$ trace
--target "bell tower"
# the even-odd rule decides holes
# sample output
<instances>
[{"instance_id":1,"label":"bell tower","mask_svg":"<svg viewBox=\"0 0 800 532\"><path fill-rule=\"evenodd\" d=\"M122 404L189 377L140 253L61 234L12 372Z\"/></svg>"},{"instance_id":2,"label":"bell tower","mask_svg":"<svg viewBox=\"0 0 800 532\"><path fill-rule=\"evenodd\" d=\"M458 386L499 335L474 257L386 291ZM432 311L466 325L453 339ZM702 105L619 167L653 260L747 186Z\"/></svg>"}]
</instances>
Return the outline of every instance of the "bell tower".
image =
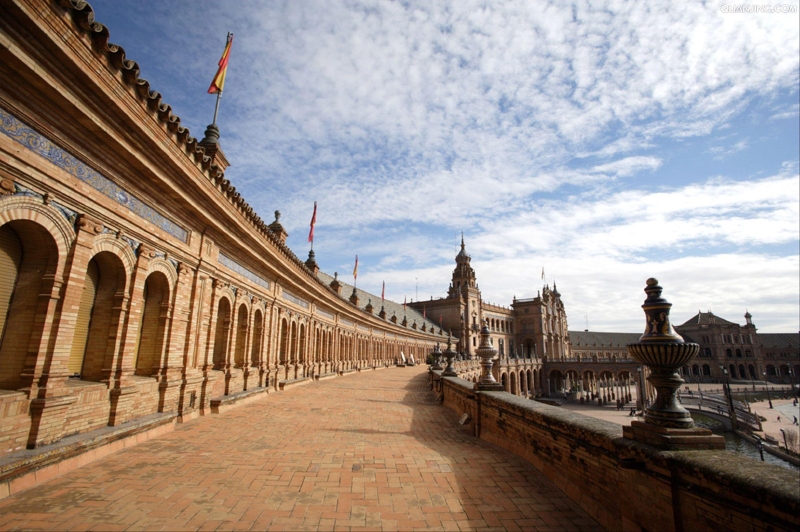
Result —
<instances>
[{"instance_id":1,"label":"bell tower","mask_svg":"<svg viewBox=\"0 0 800 532\"><path fill-rule=\"evenodd\" d=\"M456 266L453 272L451 284L448 293L448 299L458 300L460 319L459 350L471 355L478 346L478 340L482 321L481 302L481 295L476 280L475 272L470 264L471 260L465 249L464 237L462 232L461 247L460 252L455 256Z\"/></svg>"}]
</instances>

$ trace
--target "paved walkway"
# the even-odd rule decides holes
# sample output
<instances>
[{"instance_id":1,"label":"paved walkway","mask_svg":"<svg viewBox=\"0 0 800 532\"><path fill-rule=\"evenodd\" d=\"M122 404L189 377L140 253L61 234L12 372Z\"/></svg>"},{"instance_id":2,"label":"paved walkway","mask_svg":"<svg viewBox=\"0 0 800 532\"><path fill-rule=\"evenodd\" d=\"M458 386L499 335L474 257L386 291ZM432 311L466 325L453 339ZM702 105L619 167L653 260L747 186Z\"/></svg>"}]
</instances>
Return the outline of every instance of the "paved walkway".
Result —
<instances>
[{"instance_id":1,"label":"paved walkway","mask_svg":"<svg viewBox=\"0 0 800 532\"><path fill-rule=\"evenodd\" d=\"M426 366L358 373L275 393L253 403L179 426L174 432L112 455L46 483L0 501L0 530L338 530L361 529L386 530L602 530L593 520L526 461L469 435L457 422L457 414L437 404L427 386Z\"/></svg>"}]
</instances>

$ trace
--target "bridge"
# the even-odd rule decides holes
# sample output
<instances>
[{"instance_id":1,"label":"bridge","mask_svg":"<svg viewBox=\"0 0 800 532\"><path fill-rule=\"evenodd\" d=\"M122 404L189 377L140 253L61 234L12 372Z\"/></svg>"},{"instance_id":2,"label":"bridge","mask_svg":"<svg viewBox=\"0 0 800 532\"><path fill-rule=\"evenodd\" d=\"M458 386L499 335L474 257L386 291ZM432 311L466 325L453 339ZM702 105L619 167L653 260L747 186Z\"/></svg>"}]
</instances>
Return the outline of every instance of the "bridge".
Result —
<instances>
[{"instance_id":1,"label":"bridge","mask_svg":"<svg viewBox=\"0 0 800 532\"><path fill-rule=\"evenodd\" d=\"M723 423L726 430L743 429L750 432L763 430L758 415L752 413L743 402L732 400L735 410L735 426L727 399L722 395L707 393L701 394L681 395L681 405L691 412L699 413Z\"/></svg>"}]
</instances>

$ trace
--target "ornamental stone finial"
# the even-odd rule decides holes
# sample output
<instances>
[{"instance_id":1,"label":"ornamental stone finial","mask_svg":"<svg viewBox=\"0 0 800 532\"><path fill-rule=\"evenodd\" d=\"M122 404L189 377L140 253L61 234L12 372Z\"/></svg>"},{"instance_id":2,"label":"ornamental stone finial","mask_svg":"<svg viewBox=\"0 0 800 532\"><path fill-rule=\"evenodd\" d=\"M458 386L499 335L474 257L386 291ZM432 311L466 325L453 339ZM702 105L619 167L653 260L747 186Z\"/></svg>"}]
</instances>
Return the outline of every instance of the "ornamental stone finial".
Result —
<instances>
[{"instance_id":1,"label":"ornamental stone finial","mask_svg":"<svg viewBox=\"0 0 800 532\"><path fill-rule=\"evenodd\" d=\"M647 380L656 391L656 398L649 406L642 400L645 421L632 420L630 427L622 427L625 437L654 445L663 449L677 450L686 449L724 449L724 438L710 434L711 430L695 427L689 412L678 402L677 391L684 382L677 370L686 365L698 354L699 344L685 343L682 337L674 331L668 317L672 304L661 296L662 289L656 278L648 278L645 289L647 297L642 306L646 316L646 328L638 343L629 344L627 348L630 356L649 370ZM645 385L641 378L647 373L639 369L639 394L645 391Z\"/></svg>"},{"instance_id":2,"label":"ornamental stone finial","mask_svg":"<svg viewBox=\"0 0 800 532\"><path fill-rule=\"evenodd\" d=\"M474 385L474 389L485 391L504 391L503 385L497 382L492 373L493 359L497 354L497 350L492 347L490 341L489 321L487 317L483 322L480 334L480 345L475 351L482 361L480 362L482 373L479 382Z\"/></svg>"},{"instance_id":3,"label":"ornamental stone finial","mask_svg":"<svg viewBox=\"0 0 800 532\"><path fill-rule=\"evenodd\" d=\"M654 278L649 278L646 282L645 290L647 297L642 306L646 316L646 326L645 333L640 337L639 341L644 343L655 342L682 343L684 342L683 338L673 329L669 317L672 304L665 299L661 297L663 288L658 284L658 280Z\"/></svg>"},{"instance_id":4,"label":"ornamental stone finial","mask_svg":"<svg viewBox=\"0 0 800 532\"><path fill-rule=\"evenodd\" d=\"M447 347L443 354L447 360L447 365L445 369L442 374L442 376L457 376L457 372L453 366L453 359L456 355L452 348L452 335L450 330L448 336Z\"/></svg>"}]
</instances>

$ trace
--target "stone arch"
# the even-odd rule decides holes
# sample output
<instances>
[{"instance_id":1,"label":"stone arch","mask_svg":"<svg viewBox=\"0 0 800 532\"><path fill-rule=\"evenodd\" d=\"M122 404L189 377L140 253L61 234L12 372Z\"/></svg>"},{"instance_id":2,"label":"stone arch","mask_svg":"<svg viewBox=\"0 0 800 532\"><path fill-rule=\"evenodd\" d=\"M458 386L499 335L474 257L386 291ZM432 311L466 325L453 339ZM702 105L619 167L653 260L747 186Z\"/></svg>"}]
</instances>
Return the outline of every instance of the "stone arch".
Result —
<instances>
[{"instance_id":1,"label":"stone arch","mask_svg":"<svg viewBox=\"0 0 800 532\"><path fill-rule=\"evenodd\" d=\"M289 321L287 317L282 317L280 323L279 343L278 352L279 357L278 362L279 365L286 365L288 361L289 337Z\"/></svg>"},{"instance_id":2,"label":"stone arch","mask_svg":"<svg viewBox=\"0 0 800 532\"><path fill-rule=\"evenodd\" d=\"M298 359L298 323L296 319L292 319L290 323L289 334L289 342L288 363L296 364Z\"/></svg>"},{"instance_id":3,"label":"stone arch","mask_svg":"<svg viewBox=\"0 0 800 532\"><path fill-rule=\"evenodd\" d=\"M134 356L134 364L137 375L149 376L155 374L161 365L169 316L171 288L167 276L162 272L156 270L148 275L144 284L141 322L138 332L137 346Z\"/></svg>"},{"instance_id":4,"label":"stone arch","mask_svg":"<svg viewBox=\"0 0 800 532\"><path fill-rule=\"evenodd\" d=\"M251 366L258 366L261 361L261 349L264 326L264 314L262 305L255 305L253 312L253 326L251 336L251 355L250 359Z\"/></svg>"},{"instance_id":5,"label":"stone arch","mask_svg":"<svg viewBox=\"0 0 800 532\"><path fill-rule=\"evenodd\" d=\"M244 301L239 301L237 307L236 326L233 362L236 368L240 368L246 366L246 352L249 329L249 301L246 297Z\"/></svg>"},{"instance_id":6,"label":"stone arch","mask_svg":"<svg viewBox=\"0 0 800 532\"><path fill-rule=\"evenodd\" d=\"M118 257L121 261L127 275L131 276L134 270L136 263L136 256L134 251L128 243L121 240L110 234L102 234L95 237L92 246L92 256L96 255L102 252L110 253Z\"/></svg>"},{"instance_id":7,"label":"stone arch","mask_svg":"<svg viewBox=\"0 0 800 532\"><path fill-rule=\"evenodd\" d=\"M100 251L91 258L87 267L87 278L93 269L97 276L92 287L94 295L87 308L79 308L79 316L84 313L83 319L76 320L85 327L77 326L73 336L70 363L77 363L76 371L83 380L98 381L107 378L102 369L111 367L119 326L120 309L126 296L130 272L126 270L125 255L115 248L104 250L104 246L99 246ZM88 296L89 278L84 283L84 294Z\"/></svg>"},{"instance_id":8,"label":"stone arch","mask_svg":"<svg viewBox=\"0 0 800 532\"><path fill-rule=\"evenodd\" d=\"M155 272L159 272L163 274L167 281L170 292L172 292L177 282L177 271L173 265L168 261L161 257L155 257L149 261L148 265L147 274L148 276Z\"/></svg>"},{"instance_id":9,"label":"stone arch","mask_svg":"<svg viewBox=\"0 0 800 532\"><path fill-rule=\"evenodd\" d=\"M55 291L59 289L69 248L74 238L74 231L65 224L62 217L54 213L52 208L33 201L29 198L0 199L0 229L4 236L2 249L12 275L5 275L0 284L3 294L2 326L0 340L0 389L16 389L22 387L22 373L25 366L34 366L39 363L36 359L43 351L40 346L46 325L54 319L55 305L50 303L56 297ZM51 294L50 300L43 300L42 294ZM28 358L28 352L36 354Z\"/></svg>"},{"instance_id":10,"label":"stone arch","mask_svg":"<svg viewBox=\"0 0 800 532\"><path fill-rule=\"evenodd\" d=\"M233 299L223 291L223 295L218 299L216 316L216 326L214 334L213 349L213 368L218 370L224 368L226 364L228 344L228 340L231 324L232 305L231 303Z\"/></svg>"},{"instance_id":11,"label":"stone arch","mask_svg":"<svg viewBox=\"0 0 800 532\"><path fill-rule=\"evenodd\" d=\"M57 260L51 269L46 270L48 274L58 278L63 275L66 261L76 236L73 226L58 209L27 196L7 196L0 199L0 226L16 221L26 221L37 225L52 236L57 255Z\"/></svg>"}]
</instances>

